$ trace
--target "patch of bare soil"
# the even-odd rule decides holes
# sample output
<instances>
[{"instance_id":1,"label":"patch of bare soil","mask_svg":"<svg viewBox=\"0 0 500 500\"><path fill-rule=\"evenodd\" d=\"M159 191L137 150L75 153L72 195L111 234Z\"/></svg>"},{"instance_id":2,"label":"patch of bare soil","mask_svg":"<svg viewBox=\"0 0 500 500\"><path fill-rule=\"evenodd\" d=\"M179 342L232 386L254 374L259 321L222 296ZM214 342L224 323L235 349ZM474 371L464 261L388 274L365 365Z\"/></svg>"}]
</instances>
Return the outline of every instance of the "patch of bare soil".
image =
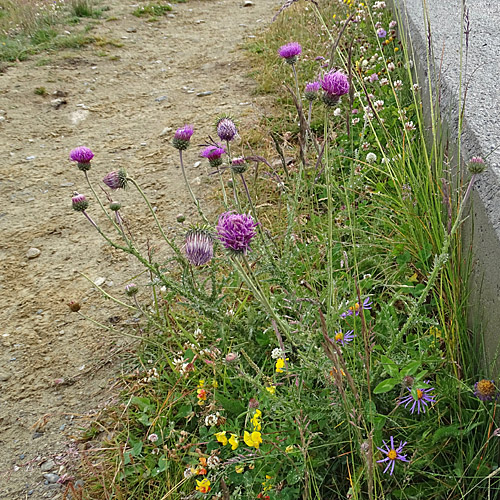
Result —
<instances>
[{"instance_id":1,"label":"patch of bare soil","mask_svg":"<svg viewBox=\"0 0 500 500\"><path fill-rule=\"evenodd\" d=\"M62 490L56 481L68 471L67 462L79 459L74 437L85 424L86 416L113 399L112 380L120 373L119 355L134 349L130 338L101 329L68 309L68 301L79 301L86 316L123 332L138 319L97 292L79 273L101 282L104 290L126 302L123 287L132 280L145 286L148 277L137 275L142 269L129 258L111 249L83 217L71 209L72 191L84 192L91 200L89 212L109 230L77 166L67 158L70 150L83 144L96 153L90 175L96 186L107 172L122 167L142 184L168 234L180 242L187 224L199 220L183 184L177 152L170 144L175 129L189 122L195 126L194 145L204 142L218 114L226 113L248 124L251 116L259 118L262 102L252 94L253 84L245 75L244 55L238 45L271 20L275 1L257 0L245 8L242 0L196 1L175 5L172 14L150 24L131 15L134 6L121 0L109 0L108 21L101 20L92 32L102 40L116 43L40 56L11 68L0 76L0 235L0 447L0 500L62 498ZM129 224L145 250L147 240L161 254L165 246L137 192L132 188L113 195L121 202ZM193 188L206 207L212 181L204 162L199 163L197 146L186 150L186 164ZM49 95L39 96L33 91L44 86ZM187 217L184 226L175 220L180 212ZM148 300L148 287L141 287L142 300Z\"/></svg>"}]
</instances>

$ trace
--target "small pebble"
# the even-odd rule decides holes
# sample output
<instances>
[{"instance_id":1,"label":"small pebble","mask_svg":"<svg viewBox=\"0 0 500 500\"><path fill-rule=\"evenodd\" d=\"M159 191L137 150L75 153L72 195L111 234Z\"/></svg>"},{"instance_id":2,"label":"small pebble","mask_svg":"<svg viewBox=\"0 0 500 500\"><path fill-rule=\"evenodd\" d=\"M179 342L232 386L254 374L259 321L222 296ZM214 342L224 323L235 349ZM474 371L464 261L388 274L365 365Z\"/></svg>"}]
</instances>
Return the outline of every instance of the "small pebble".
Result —
<instances>
[{"instance_id":1,"label":"small pebble","mask_svg":"<svg viewBox=\"0 0 500 500\"><path fill-rule=\"evenodd\" d=\"M131 28L127 28L126 31L126 32L130 33L134 33L138 31L137 30L135 27L129 27Z\"/></svg>"},{"instance_id":2,"label":"small pebble","mask_svg":"<svg viewBox=\"0 0 500 500\"><path fill-rule=\"evenodd\" d=\"M0 373L0 382L4 382L9 380L10 378L10 374L4 373Z\"/></svg>"},{"instance_id":3,"label":"small pebble","mask_svg":"<svg viewBox=\"0 0 500 500\"><path fill-rule=\"evenodd\" d=\"M66 182L61 184L60 183L60 187L70 187L74 185L74 183L72 182Z\"/></svg>"},{"instance_id":4,"label":"small pebble","mask_svg":"<svg viewBox=\"0 0 500 500\"><path fill-rule=\"evenodd\" d=\"M59 481L59 475L57 474L51 473L47 473L43 475L46 480L50 483L52 484L57 483L58 479Z\"/></svg>"},{"instance_id":5,"label":"small pebble","mask_svg":"<svg viewBox=\"0 0 500 500\"><path fill-rule=\"evenodd\" d=\"M28 157L27 155L26 160L31 161L29 160L33 160L37 157L33 155L29 156Z\"/></svg>"},{"instance_id":6,"label":"small pebble","mask_svg":"<svg viewBox=\"0 0 500 500\"><path fill-rule=\"evenodd\" d=\"M32 435L33 439L36 439L43 436L43 433L38 432L34 432L33 437Z\"/></svg>"},{"instance_id":7,"label":"small pebble","mask_svg":"<svg viewBox=\"0 0 500 500\"><path fill-rule=\"evenodd\" d=\"M31 496L34 492L34 490L29 490L27 493L28 496Z\"/></svg>"},{"instance_id":8,"label":"small pebble","mask_svg":"<svg viewBox=\"0 0 500 500\"><path fill-rule=\"evenodd\" d=\"M203 91L205 92L200 92L195 95L198 97L202 97L211 95L214 92L208 91Z\"/></svg>"},{"instance_id":9,"label":"small pebble","mask_svg":"<svg viewBox=\"0 0 500 500\"><path fill-rule=\"evenodd\" d=\"M41 472L48 472L54 469L56 466L55 462L51 459L49 459L42 464L40 468Z\"/></svg>"},{"instance_id":10,"label":"small pebble","mask_svg":"<svg viewBox=\"0 0 500 500\"><path fill-rule=\"evenodd\" d=\"M62 424L59 429L60 431L64 431L66 426L66 424Z\"/></svg>"},{"instance_id":11,"label":"small pebble","mask_svg":"<svg viewBox=\"0 0 500 500\"><path fill-rule=\"evenodd\" d=\"M34 259L38 257L41 253L41 251L37 248L33 247L29 249L26 255L27 258L30 259Z\"/></svg>"},{"instance_id":12,"label":"small pebble","mask_svg":"<svg viewBox=\"0 0 500 500\"><path fill-rule=\"evenodd\" d=\"M156 102L161 102L167 99L167 96L161 96L155 99Z\"/></svg>"},{"instance_id":13,"label":"small pebble","mask_svg":"<svg viewBox=\"0 0 500 500\"><path fill-rule=\"evenodd\" d=\"M19 457L20 460L23 460L25 458L25 454L21 454Z\"/></svg>"},{"instance_id":14,"label":"small pebble","mask_svg":"<svg viewBox=\"0 0 500 500\"><path fill-rule=\"evenodd\" d=\"M201 24L206 22L205 20L201 19L194 22L197 24Z\"/></svg>"},{"instance_id":15,"label":"small pebble","mask_svg":"<svg viewBox=\"0 0 500 500\"><path fill-rule=\"evenodd\" d=\"M254 3L250 0L245 0L244 5L243 3L243 7L250 7L254 5Z\"/></svg>"}]
</instances>

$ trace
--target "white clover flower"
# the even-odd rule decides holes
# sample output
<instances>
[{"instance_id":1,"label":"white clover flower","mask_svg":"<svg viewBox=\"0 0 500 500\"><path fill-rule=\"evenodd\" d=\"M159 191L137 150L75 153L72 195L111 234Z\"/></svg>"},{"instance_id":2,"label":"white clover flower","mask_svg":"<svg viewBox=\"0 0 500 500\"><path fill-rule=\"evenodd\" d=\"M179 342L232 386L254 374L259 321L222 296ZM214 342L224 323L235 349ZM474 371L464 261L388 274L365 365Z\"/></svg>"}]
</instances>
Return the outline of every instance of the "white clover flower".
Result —
<instances>
[{"instance_id":1,"label":"white clover flower","mask_svg":"<svg viewBox=\"0 0 500 500\"><path fill-rule=\"evenodd\" d=\"M275 348L271 353L271 357L272 359L285 358L285 356L281 348Z\"/></svg>"},{"instance_id":2,"label":"white clover flower","mask_svg":"<svg viewBox=\"0 0 500 500\"><path fill-rule=\"evenodd\" d=\"M394 71L396 68L395 64L392 62L391 62L387 65L387 69L390 71Z\"/></svg>"},{"instance_id":3,"label":"white clover flower","mask_svg":"<svg viewBox=\"0 0 500 500\"><path fill-rule=\"evenodd\" d=\"M372 152L371 152L366 155L366 162L372 164L370 163L374 163L377 159L377 156Z\"/></svg>"},{"instance_id":4,"label":"white clover flower","mask_svg":"<svg viewBox=\"0 0 500 500\"><path fill-rule=\"evenodd\" d=\"M357 117L355 118L353 118L352 121L352 125L357 125L355 124L359 123L360 119Z\"/></svg>"},{"instance_id":5,"label":"white clover flower","mask_svg":"<svg viewBox=\"0 0 500 500\"><path fill-rule=\"evenodd\" d=\"M219 457L215 455L211 455L207 460L207 464L208 468L212 469L216 468L220 465L221 461Z\"/></svg>"},{"instance_id":6,"label":"white clover flower","mask_svg":"<svg viewBox=\"0 0 500 500\"><path fill-rule=\"evenodd\" d=\"M219 412L216 412L216 414L210 414L205 417L205 425L208 427L216 426L218 422L220 416Z\"/></svg>"},{"instance_id":7,"label":"white clover flower","mask_svg":"<svg viewBox=\"0 0 500 500\"><path fill-rule=\"evenodd\" d=\"M380 85L382 86L387 85L389 84L389 80L386 78L382 78L380 81Z\"/></svg>"},{"instance_id":8,"label":"white clover flower","mask_svg":"<svg viewBox=\"0 0 500 500\"><path fill-rule=\"evenodd\" d=\"M407 131L411 131L416 129L416 127L413 123L413 121L407 121L409 122L405 122L404 126Z\"/></svg>"},{"instance_id":9,"label":"white clover flower","mask_svg":"<svg viewBox=\"0 0 500 500\"><path fill-rule=\"evenodd\" d=\"M397 25L397 21L393 20L389 23L389 28L392 29L396 27Z\"/></svg>"},{"instance_id":10,"label":"white clover flower","mask_svg":"<svg viewBox=\"0 0 500 500\"><path fill-rule=\"evenodd\" d=\"M403 87L403 82L401 80L397 80L394 82L394 86L395 90L401 90Z\"/></svg>"},{"instance_id":11,"label":"white clover flower","mask_svg":"<svg viewBox=\"0 0 500 500\"><path fill-rule=\"evenodd\" d=\"M418 92L419 91L421 87L417 84L414 84L412 87L412 88L414 92Z\"/></svg>"},{"instance_id":12,"label":"white clover flower","mask_svg":"<svg viewBox=\"0 0 500 500\"><path fill-rule=\"evenodd\" d=\"M384 101L382 100L378 100L374 102L374 106L377 111L382 111L384 106Z\"/></svg>"},{"instance_id":13,"label":"white clover flower","mask_svg":"<svg viewBox=\"0 0 500 500\"><path fill-rule=\"evenodd\" d=\"M334 111L334 116L340 116L341 114L341 110L340 108L336 108Z\"/></svg>"}]
</instances>

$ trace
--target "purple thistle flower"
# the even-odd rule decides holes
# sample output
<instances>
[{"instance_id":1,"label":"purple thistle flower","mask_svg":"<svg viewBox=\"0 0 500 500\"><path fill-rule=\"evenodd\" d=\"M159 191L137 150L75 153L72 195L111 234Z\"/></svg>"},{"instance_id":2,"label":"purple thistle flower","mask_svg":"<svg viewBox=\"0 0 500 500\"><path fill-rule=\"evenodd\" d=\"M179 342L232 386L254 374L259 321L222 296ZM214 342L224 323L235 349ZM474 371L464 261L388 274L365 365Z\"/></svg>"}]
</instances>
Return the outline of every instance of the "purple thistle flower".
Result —
<instances>
[{"instance_id":1,"label":"purple thistle flower","mask_svg":"<svg viewBox=\"0 0 500 500\"><path fill-rule=\"evenodd\" d=\"M208 159L211 166L215 168L221 165L222 161L221 157L226 151L224 147L220 144L216 145L210 145L205 148L201 151L200 156Z\"/></svg>"},{"instance_id":2,"label":"purple thistle flower","mask_svg":"<svg viewBox=\"0 0 500 500\"><path fill-rule=\"evenodd\" d=\"M129 296L131 297L137 294L139 290L138 286L134 283L130 283L125 286L125 293Z\"/></svg>"},{"instance_id":3,"label":"purple thistle flower","mask_svg":"<svg viewBox=\"0 0 500 500\"><path fill-rule=\"evenodd\" d=\"M197 266L201 266L207 264L212 259L214 254L213 249L214 239L212 234L207 228L192 228L187 232L185 242L184 250L187 258L192 265Z\"/></svg>"},{"instance_id":4,"label":"purple thistle flower","mask_svg":"<svg viewBox=\"0 0 500 500\"><path fill-rule=\"evenodd\" d=\"M360 305L357 301L353 306L349 307L347 311L343 312L341 315L342 318L346 318L348 316L353 316L351 315L359 316L361 310L367 310L371 309L372 302L371 302L369 297L365 298L362 305Z\"/></svg>"},{"instance_id":5,"label":"purple thistle flower","mask_svg":"<svg viewBox=\"0 0 500 500\"><path fill-rule=\"evenodd\" d=\"M243 157L232 158L231 167L232 171L237 174L242 174L248 169L248 165L245 158Z\"/></svg>"},{"instance_id":6,"label":"purple thistle flower","mask_svg":"<svg viewBox=\"0 0 500 500\"><path fill-rule=\"evenodd\" d=\"M320 82L318 81L313 81L315 82L310 82L306 84L305 89L305 96L307 100L312 101L316 99L320 88Z\"/></svg>"},{"instance_id":7,"label":"purple thistle flower","mask_svg":"<svg viewBox=\"0 0 500 500\"><path fill-rule=\"evenodd\" d=\"M380 27L377 31L377 36L380 38L385 38L387 35L387 33L385 29L381 28Z\"/></svg>"},{"instance_id":8,"label":"purple thistle flower","mask_svg":"<svg viewBox=\"0 0 500 500\"><path fill-rule=\"evenodd\" d=\"M296 42L292 42L280 47L278 52L279 56L285 59L288 64L294 64L298 55L302 52L302 48L300 44Z\"/></svg>"},{"instance_id":9,"label":"purple thistle flower","mask_svg":"<svg viewBox=\"0 0 500 500\"><path fill-rule=\"evenodd\" d=\"M341 331L336 332L336 333L333 340L332 338L331 340L341 344L343 346L347 343L352 341L355 337L353 330L351 330L344 333Z\"/></svg>"},{"instance_id":10,"label":"purple thistle flower","mask_svg":"<svg viewBox=\"0 0 500 500\"><path fill-rule=\"evenodd\" d=\"M77 211L84 212L88 207L89 203L85 196L76 192L75 192L72 198L72 206L75 211Z\"/></svg>"},{"instance_id":11,"label":"purple thistle flower","mask_svg":"<svg viewBox=\"0 0 500 500\"><path fill-rule=\"evenodd\" d=\"M474 395L479 398L482 402L490 401L498 397L498 393L497 389L493 380L483 379L475 383L474 388Z\"/></svg>"},{"instance_id":12,"label":"purple thistle flower","mask_svg":"<svg viewBox=\"0 0 500 500\"><path fill-rule=\"evenodd\" d=\"M231 212L225 212L220 215L217 226L217 232L219 240L221 241L225 248L239 254L246 254L250 249L250 243L252 239L256 234L255 229L258 224L253 219L250 215Z\"/></svg>"},{"instance_id":13,"label":"purple thistle flower","mask_svg":"<svg viewBox=\"0 0 500 500\"><path fill-rule=\"evenodd\" d=\"M232 141L237 135L237 128L234 122L231 118L227 117L221 117L217 122L216 127L217 133L220 139L224 141Z\"/></svg>"},{"instance_id":14,"label":"purple thistle flower","mask_svg":"<svg viewBox=\"0 0 500 500\"><path fill-rule=\"evenodd\" d=\"M121 188L125 188L127 185L127 175L124 169L119 169L118 171L114 171L107 174L103 179L103 181L110 189L115 190Z\"/></svg>"},{"instance_id":15,"label":"purple thistle flower","mask_svg":"<svg viewBox=\"0 0 500 500\"><path fill-rule=\"evenodd\" d=\"M91 167L90 162L94 156L93 152L88 148L82 146L74 149L70 152L70 161L76 161L79 169L83 171L88 171Z\"/></svg>"},{"instance_id":16,"label":"purple thistle flower","mask_svg":"<svg viewBox=\"0 0 500 500\"><path fill-rule=\"evenodd\" d=\"M484 161L481 157L473 157L469 160L468 167L469 171L473 174L478 174L484 171L486 167L486 165Z\"/></svg>"},{"instance_id":17,"label":"purple thistle flower","mask_svg":"<svg viewBox=\"0 0 500 500\"><path fill-rule=\"evenodd\" d=\"M413 403L411 407L410 411L413 415L416 407L418 415L420 412L425 413L429 403L435 403L434 396L429 393L435 389L430 387L424 388L416 388L416 399L413 394L411 386L406 389L411 393L405 397L401 397L397 405L405 404L405 409L409 404ZM426 384L430 381L426 381L424 383Z\"/></svg>"},{"instance_id":18,"label":"purple thistle flower","mask_svg":"<svg viewBox=\"0 0 500 500\"><path fill-rule=\"evenodd\" d=\"M386 473L390 469L390 475L393 475L395 461L398 460L406 462L410 461L406 459L406 455L400 455L403 448L407 443L400 442L399 446L396 450L394 443L394 439L392 435L390 438L390 448L384 440L383 443L386 449L378 447L376 448L386 455L386 458L377 461L377 463L381 463L388 462L386 467L383 472Z\"/></svg>"},{"instance_id":19,"label":"purple thistle flower","mask_svg":"<svg viewBox=\"0 0 500 500\"><path fill-rule=\"evenodd\" d=\"M190 139L193 134L194 130L192 125L185 125L184 127L177 129L173 139L172 143L175 148L179 150L186 150L189 145Z\"/></svg>"},{"instance_id":20,"label":"purple thistle flower","mask_svg":"<svg viewBox=\"0 0 500 500\"><path fill-rule=\"evenodd\" d=\"M326 105L331 106L336 105L342 95L348 94L350 86L346 75L339 71L334 71L332 70L324 75L322 79L320 80L321 86L324 92L323 99Z\"/></svg>"}]
</instances>

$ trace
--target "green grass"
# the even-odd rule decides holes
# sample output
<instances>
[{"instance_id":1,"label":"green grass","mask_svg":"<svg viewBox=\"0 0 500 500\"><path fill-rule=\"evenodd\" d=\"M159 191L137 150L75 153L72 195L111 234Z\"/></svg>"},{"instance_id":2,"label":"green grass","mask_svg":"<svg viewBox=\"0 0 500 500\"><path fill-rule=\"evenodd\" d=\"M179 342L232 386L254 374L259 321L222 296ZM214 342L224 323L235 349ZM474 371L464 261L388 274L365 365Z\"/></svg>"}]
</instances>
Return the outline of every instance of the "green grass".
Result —
<instances>
[{"instance_id":1,"label":"green grass","mask_svg":"<svg viewBox=\"0 0 500 500\"><path fill-rule=\"evenodd\" d=\"M172 11L172 7L167 4L153 3L149 3L146 5L137 7L132 13L135 17L156 17L164 15Z\"/></svg>"}]
</instances>

